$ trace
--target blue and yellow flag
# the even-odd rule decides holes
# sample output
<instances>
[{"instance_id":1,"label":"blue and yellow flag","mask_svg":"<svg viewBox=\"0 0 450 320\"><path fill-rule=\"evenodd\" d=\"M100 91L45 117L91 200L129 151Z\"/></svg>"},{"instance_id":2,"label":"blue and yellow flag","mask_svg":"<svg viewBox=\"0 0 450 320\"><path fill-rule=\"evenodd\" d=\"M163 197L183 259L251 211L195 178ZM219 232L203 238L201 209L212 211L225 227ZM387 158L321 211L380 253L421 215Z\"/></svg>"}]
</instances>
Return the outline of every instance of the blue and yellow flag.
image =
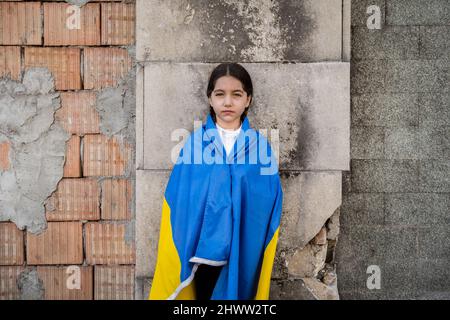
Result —
<instances>
[{"instance_id":1,"label":"blue and yellow flag","mask_svg":"<svg viewBox=\"0 0 450 320\"><path fill-rule=\"evenodd\" d=\"M257 131L251 128L247 116L243 121L241 129L231 153L227 156L214 122L209 114L206 123L190 135L180 154L171 174L164 196L156 266L149 299L195 299L195 274L199 264L204 264L222 267L211 297L215 300L244 300L269 298L270 281L277 243L282 207L283 193L278 172L278 165L266 138Z\"/></svg>"}]
</instances>

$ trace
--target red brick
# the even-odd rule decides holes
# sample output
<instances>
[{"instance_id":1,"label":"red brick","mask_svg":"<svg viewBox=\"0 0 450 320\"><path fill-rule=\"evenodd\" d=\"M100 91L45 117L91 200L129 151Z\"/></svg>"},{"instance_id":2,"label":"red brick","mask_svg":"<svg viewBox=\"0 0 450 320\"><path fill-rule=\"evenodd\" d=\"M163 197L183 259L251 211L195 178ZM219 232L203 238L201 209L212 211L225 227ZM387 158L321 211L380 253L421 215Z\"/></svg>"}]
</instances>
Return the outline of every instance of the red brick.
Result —
<instances>
[{"instance_id":1,"label":"red brick","mask_svg":"<svg viewBox=\"0 0 450 320\"><path fill-rule=\"evenodd\" d=\"M47 230L38 235L27 233L27 261L28 265L57 264L81 264L83 260L82 243L82 222L49 222Z\"/></svg>"},{"instance_id":2,"label":"red brick","mask_svg":"<svg viewBox=\"0 0 450 320\"><path fill-rule=\"evenodd\" d=\"M125 239L125 230L126 226L124 224L102 223L96 223L92 222L86 224L85 236L86 242L86 257L87 263L91 265L104 264L135 264L135 247L134 243L127 243Z\"/></svg>"},{"instance_id":3,"label":"red brick","mask_svg":"<svg viewBox=\"0 0 450 320\"><path fill-rule=\"evenodd\" d=\"M134 266L95 266L95 273L94 294L95 300L134 300Z\"/></svg>"},{"instance_id":4,"label":"red brick","mask_svg":"<svg viewBox=\"0 0 450 320\"><path fill-rule=\"evenodd\" d=\"M83 149L83 176L117 176L124 175L125 171L131 160L131 148L129 144L125 142L121 148L119 141L115 137L109 138L103 135L85 135L83 141L84 146Z\"/></svg>"},{"instance_id":5,"label":"red brick","mask_svg":"<svg viewBox=\"0 0 450 320\"><path fill-rule=\"evenodd\" d=\"M5 46L0 48L0 77L8 77L13 80L20 81L21 65L21 55L20 51L21 51L20 47L16 46Z\"/></svg>"},{"instance_id":6,"label":"red brick","mask_svg":"<svg viewBox=\"0 0 450 320\"><path fill-rule=\"evenodd\" d=\"M44 295L45 300L93 300L93 268L90 266L74 266L54 267L37 267L38 278L42 280L45 294Z\"/></svg>"},{"instance_id":7,"label":"red brick","mask_svg":"<svg viewBox=\"0 0 450 320\"><path fill-rule=\"evenodd\" d=\"M40 9L40 2L26 2L20 3L0 2L0 45L42 45L42 39L41 16Z\"/></svg>"},{"instance_id":8,"label":"red brick","mask_svg":"<svg viewBox=\"0 0 450 320\"><path fill-rule=\"evenodd\" d=\"M66 142L66 160L64 166L63 177L81 177L81 170L80 147L80 137L76 135L72 135L70 139Z\"/></svg>"},{"instance_id":9,"label":"red brick","mask_svg":"<svg viewBox=\"0 0 450 320\"><path fill-rule=\"evenodd\" d=\"M0 171L5 171L9 169L10 165L9 156L10 146L10 142L6 141L4 142L0 142Z\"/></svg>"},{"instance_id":10,"label":"red brick","mask_svg":"<svg viewBox=\"0 0 450 320\"><path fill-rule=\"evenodd\" d=\"M25 50L25 68L27 69L31 67L47 67L52 73L55 79L55 86L57 90L81 89L80 60L80 49L76 48L26 47Z\"/></svg>"},{"instance_id":11,"label":"red brick","mask_svg":"<svg viewBox=\"0 0 450 320\"><path fill-rule=\"evenodd\" d=\"M46 206L47 210L46 215L48 221L62 221L85 220L99 220L100 216L99 203L100 193L97 181L93 179L62 179L58 184L57 189L50 197Z\"/></svg>"},{"instance_id":12,"label":"red brick","mask_svg":"<svg viewBox=\"0 0 450 320\"><path fill-rule=\"evenodd\" d=\"M18 280L20 273L25 269L21 266L10 266L4 267L0 267L0 300L20 300L20 292L18 288Z\"/></svg>"},{"instance_id":13,"label":"red brick","mask_svg":"<svg viewBox=\"0 0 450 320\"><path fill-rule=\"evenodd\" d=\"M79 8L79 7L64 3L44 3L44 45L100 45L100 4L96 3L89 3L81 7L79 13L79 29L76 25L72 27L72 20L76 17L76 13L70 8Z\"/></svg>"},{"instance_id":14,"label":"red brick","mask_svg":"<svg viewBox=\"0 0 450 320\"><path fill-rule=\"evenodd\" d=\"M14 223L4 222L6 223L0 223L0 265L22 265L24 261L24 238L23 231L19 230Z\"/></svg>"},{"instance_id":15,"label":"red brick","mask_svg":"<svg viewBox=\"0 0 450 320\"><path fill-rule=\"evenodd\" d=\"M84 48L84 89L97 89L116 86L121 78L125 77L131 68L131 59L126 49L118 48Z\"/></svg>"},{"instance_id":16,"label":"red brick","mask_svg":"<svg viewBox=\"0 0 450 320\"><path fill-rule=\"evenodd\" d=\"M101 217L104 220L126 220L131 219L131 202L132 194L131 181L127 179L107 179L102 182L102 186Z\"/></svg>"},{"instance_id":17,"label":"red brick","mask_svg":"<svg viewBox=\"0 0 450 320\"><path fill-rule=\"evenodd\" d=\"M135 43L135 4L133 3L128 4L124 3L101 3L102 25L102 45L129 45Z\"/></svg>"},{"instance_id":18,"label":"red brick","mask_svg":"<svg viewBox=\"0 0 450 320\"><path fill-rule=\"evenodd\" d=\"M55 117L66 131L73 134L82 135L92 133L100 133L99 124L99 115L95 108L96 96L94 92L90 91L80 91L76 92L61 92L61 108L57 110Z\"/></svg>"}]
</instances>

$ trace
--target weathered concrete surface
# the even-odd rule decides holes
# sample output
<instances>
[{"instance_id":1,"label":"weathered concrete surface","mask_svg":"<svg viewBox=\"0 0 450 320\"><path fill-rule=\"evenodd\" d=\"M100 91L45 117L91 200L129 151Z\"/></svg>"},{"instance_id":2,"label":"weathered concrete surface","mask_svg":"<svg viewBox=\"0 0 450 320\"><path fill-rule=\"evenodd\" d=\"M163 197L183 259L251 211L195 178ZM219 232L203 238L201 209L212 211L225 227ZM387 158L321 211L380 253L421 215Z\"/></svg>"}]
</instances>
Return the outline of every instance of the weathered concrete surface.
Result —
<instances>
[{"instance_id":1,"label":"weathered concrete surface","mask_svg":"<svg viewBox=\"0 0 450 320\"><path fill-rule=\"evenodd\" d=\"M156 264L157 248L159 237L160 223L162 208L163 197L167 182L170 175L170 171L154 170L136 170L136 202L137 204L136 209L137 213L136 218L136 265L135 274L136 278L143 277L153 277L154 269Z\"/></svg>"},{"instance_id":2,"label":"weathered concrete surface","mask_svg":"<svg viewBox=\"0 0 450 320\"><path fill-rule=\"evenodd\" d=\"M264 1L249 0L245 1L229 0L213 2L204 0L186 1L158 1L138 0L136 4L137 20L137 61L184 61L188 62L205 61L239 61L243 62L293 60L302 62L333 61L341 61L342 51L342 0L300 0L280 1L262 0Z\"/></svg>"},{"instance_id":3,"label":"weathered concrete surface","mask_svg":"<svg viewBox=\"0 0 450 320\"><path fill-rule=\"evenodd\" d=\"M349 170L350 128L349 105L349 65L345 63L314 63L310 64L243 64L252 76L254 87L254 99L248 113L251 125L258 129L279 129L280 153L280 168L292 170ZM212 64L150 63L145 66L143 91L145 95L143 109L144 118L143 129L144 142L137 146L137 159L143 158L144 165L143 169L170 169L173 165L171 158L173 148L180 144L178 135L171 142L171 134L177 129L183 128L192 132L195 120L204 120L208 111L206 88L209 74L216 65Z\"/></svg>"},{"instance_id":4,"label":"weathered concrete surface","mask_svg":"<svg viewBox=\"0 0 450 320\"><path fill-rule=\"evenodd\" d=\"M283 205L283 214L280 228L284 231L280 233L279 242L280 248L302 248L319 232L326 221L330 218L341 203L341 172L281 172L282 183L284 192Z\"/></svg>"},{"instance_id":5,"label":"weathered concrete surface","mask_svg":"<svg viewBox=\"0 0 450 320\"><path fill-rule=\"evenodd\" d=\"M147 300L147 299L149 295L152 282L152 278L146 277L137 277L135 280L135 300Z\"/></svg>"},{"instance_id":6,"label":"weathered concrete surface","mask_svg":"<svg viewBox=\"0 0 450 320\"><path fill-rule=\"evenodd\" d=\"M28 268L22 272L19 276L17 283L19 289L20 295L20 300L43 300L45 292L43 282L39 277L36 268Z\"/></svg>"},{"instance_id":7,"label":"weathered concrete surface","mask_svg":"<svg viewBox=\"0 0 450 320\"><path fill-rule=\"evenodd\" d=\"M26 227L29 232L36 233L42 231L46 228L44 202L56 188L57 184L63 175L63 167L65 160L65 144L70 136L58 125L54 123L54 112L60 108L59 94L53 91L54 81L48 69L37 68L28 70L25 74L23 84L5 79L0 80L0 141L8 141L11 145L9 157L10 161L10 166L8 170L0 172L0 221L13 221L21 230Z\"/></svg>"}]
</instances>

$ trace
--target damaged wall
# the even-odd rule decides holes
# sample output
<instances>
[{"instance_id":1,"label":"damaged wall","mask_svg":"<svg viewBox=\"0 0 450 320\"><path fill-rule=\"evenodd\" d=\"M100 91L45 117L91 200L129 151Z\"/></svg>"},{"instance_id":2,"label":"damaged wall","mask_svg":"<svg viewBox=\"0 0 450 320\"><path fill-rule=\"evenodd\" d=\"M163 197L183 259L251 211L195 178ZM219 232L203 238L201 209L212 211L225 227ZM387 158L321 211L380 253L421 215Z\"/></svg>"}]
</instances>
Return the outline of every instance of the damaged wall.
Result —
<instances>
[{"instance_id":1,"label":"damaged wall","mask_svg":"<svg viewBox=\"0 0 450 320\"><path fill-rule=\"evenodd\" d=\"M266 129L271 140L271 129L279 129L280 151L280 173L285 194L279 244L272 278L271 299L338 299L334 258L334 250L339 231L339 209L341 202L341 172L349 169L349 128L350 124L349 71L349 45L350 1L333 0L271 1L230 1L212 2L203 0L151 2L137 1L137 98L136 110L137 154L136 158L137 172L136 216L137 224L136 299L147 299L155 266L163 193L172 168L171 149L179 142L171 140L171 133L176 129L182 128L192 131L195 119L204 121L209 110L206 94L206 87L209 74L218 63L224 61L236 61L242 63L252 77L254 85L254 99L249 111L250 122L256 129Z\"/></svg>"},{"instance_id":2,"label":"damaged wall","mask_svg":"<svg viewBox=\"0 0 450 320\"><path fill-rule=\"evenodd\" d=\"M135 229L135 83L136 73L134 44L135 8L133 1L111 2L66 1L79 7L79 17L64 1L40 2L2 2L0 4L0 21L16 21L0 31L0 171L0 299L134 299ZM71 28L68 19L79 19L79 27Z\"/></svg>"}]
</instances>

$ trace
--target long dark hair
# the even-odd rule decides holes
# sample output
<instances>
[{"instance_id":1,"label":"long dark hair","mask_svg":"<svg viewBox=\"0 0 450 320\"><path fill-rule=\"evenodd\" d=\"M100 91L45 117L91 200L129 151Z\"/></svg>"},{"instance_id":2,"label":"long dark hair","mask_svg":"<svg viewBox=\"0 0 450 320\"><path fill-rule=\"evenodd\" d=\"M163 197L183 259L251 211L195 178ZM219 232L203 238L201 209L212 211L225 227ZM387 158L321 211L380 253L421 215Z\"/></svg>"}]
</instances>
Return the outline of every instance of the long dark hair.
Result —
<instances>
[{"instance_id":1,"label":"long dark hair","mask_svg":"<svg viewBox=\"0 0 450 320\"><path fill-rule=\"evenodd\" d=\"M231 76L237 79L242 83L243 89L251 98L249 106L253 99L253 87L250 75L244 67L237 63L222 63L215 68L212 72L209 79L207 90L207 96L209 99L214 89L217 79L223 76ZM215 123L216 121L216 115L212 106L210 104L210 114ZM249 107L247 107L241 116L241 124L247 114Z\"/></svg>"}]
</instances>

